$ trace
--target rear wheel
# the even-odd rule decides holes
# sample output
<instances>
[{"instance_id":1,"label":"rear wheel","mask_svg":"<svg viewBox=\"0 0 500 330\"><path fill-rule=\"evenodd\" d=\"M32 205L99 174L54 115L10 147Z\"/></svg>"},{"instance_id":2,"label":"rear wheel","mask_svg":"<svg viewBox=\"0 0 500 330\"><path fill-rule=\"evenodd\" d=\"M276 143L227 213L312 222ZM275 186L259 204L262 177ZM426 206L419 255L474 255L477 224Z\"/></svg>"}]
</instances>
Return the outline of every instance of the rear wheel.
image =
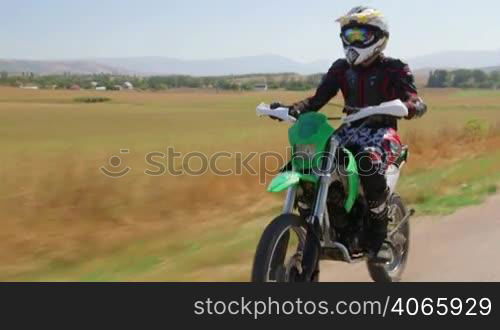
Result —
<instances>
[{"instance_id":1,"label":"rear wheel","mask_svg":"<svg viewBox=\"0 0 500 330\"><path fill-rule=\"evenodd\" d=\"M270 223L264 232L258 245L254 260L252 274L252 282L300 282L302 277L302 259L306 236L306 227L303 218L292 214L286 214L278 217Z\"/></svg>"},{"instance_id":2,"label":"rear wheel","mask_svg":"<svg viewBox=\"0 0 500 330\"><path fill-rule=\"evenodd\" d=\"M408 221L400 227L397 233L396 232L391 240L392 261L385 264L381 264L369 261L367 263L368 268L371 278L376 282L400 282L408 260L410 239L410 222ZM388 229L389 233L397 227L408 213L408 211L400 196L395 194L390 199L390 220Z\"/></svg>"}]
</instances>

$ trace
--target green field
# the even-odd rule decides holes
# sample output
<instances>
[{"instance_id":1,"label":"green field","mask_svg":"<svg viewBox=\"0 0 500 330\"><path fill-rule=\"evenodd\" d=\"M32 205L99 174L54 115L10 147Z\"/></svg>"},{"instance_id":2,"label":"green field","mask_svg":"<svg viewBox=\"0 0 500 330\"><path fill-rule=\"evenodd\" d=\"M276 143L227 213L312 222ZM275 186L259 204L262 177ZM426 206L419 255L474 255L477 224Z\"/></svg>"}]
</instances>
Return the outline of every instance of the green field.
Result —
<instances>
[{"instance_id":1,"label":"green field","mask_svg":"<svg viewBox=\"0 0 500 330\"><path fill-rule=\"evenodd\" d=\"M310 94L289 92L249 93L220 93L192 90L156 93L142 92L113 92L99 93L60 91L42 91L0 88L0 146L2 151L0 201L2 228L0 232L0 280L51 281L73 280L96 281L197 281L248 280L254 249L260 234L275 212L279 212L281 197L268 195L258 176L248 174L220 177L208 173L200 176L146 176L143 171L150 168L143 159L149 152L165 152L169 146L182 153L197 151L210 155L220 151L248 153L274 151L283 153L287 144L287 125L255 116L255 106L262 101L293 102ZM411 144L412 156L400 184L401 194L421 213L448 213L461 206L480 202L486 195L496 192L500 174L500 91L466 91L450 90L424 90L423 95L430 106L429 115L420 120L401 122L401 133L405 142ZM99 170L114 155L119 155L122 148L130 152L121 156L124 165L132 168L129 174L119 180L106 177ZM102 103L80 103L75 98L106 96L111 101ZM225 159L218 164L225 169L234 169L234 159ZM329 114L338 114L338 108L329 104L324 110ZM331 104L340 104L338 97Z\"/></svg>"}]
</instances>

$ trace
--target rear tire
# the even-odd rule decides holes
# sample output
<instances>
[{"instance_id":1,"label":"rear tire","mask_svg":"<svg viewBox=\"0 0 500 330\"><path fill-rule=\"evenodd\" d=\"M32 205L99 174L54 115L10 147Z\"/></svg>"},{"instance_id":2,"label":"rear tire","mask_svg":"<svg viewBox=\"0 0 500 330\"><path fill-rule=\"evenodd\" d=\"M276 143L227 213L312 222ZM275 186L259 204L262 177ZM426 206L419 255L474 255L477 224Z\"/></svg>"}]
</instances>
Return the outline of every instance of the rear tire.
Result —
<instances>
[{"instance_id":1,"label":"rear tire","mask_svg":"<svg viewBox=\"0 0 500 330\"><path fill-rule=\"evenodd\" d=\"M268 225L263 234L258 245L254 259L251 282L295 282L300 278L301 266L301 253L304 247L306 235L306 224L302 217L292 214L287 214L279 216ZM285 260L287 253L287 249L290 238L290 229L298 236L298 247L296 253L291 257L289 261Z\"/></svg>"},{"instance_id":2,"label":"rear tire","mask_svg":"<svg viewBox=\"0 0 500 330\"><path fill-rule=\"evenodd\" d=\"M401 234L405 241L402 247L402 252L396 255L393 262L386 264L381 264L367 261L368 270L372 279L376 282L386 283L391 282L400 282L408 260L410 240L410 223L408 220L398 231L395 235ZM389 231L400 223L400 222L408 213L408 211L400 196L396 194L390 197L389 207L394 209L394 221L389 222Z\"/></svg>"}]
</instances>

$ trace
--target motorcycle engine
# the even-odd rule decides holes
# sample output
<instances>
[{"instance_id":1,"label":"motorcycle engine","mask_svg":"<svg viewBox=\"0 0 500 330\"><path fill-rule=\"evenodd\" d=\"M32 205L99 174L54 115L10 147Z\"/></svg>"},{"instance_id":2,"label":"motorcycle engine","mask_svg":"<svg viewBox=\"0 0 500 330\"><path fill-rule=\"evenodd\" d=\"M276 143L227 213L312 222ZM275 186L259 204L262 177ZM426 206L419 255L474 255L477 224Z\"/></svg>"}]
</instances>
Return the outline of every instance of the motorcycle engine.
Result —
<instances>
[{"instance_id":1,"label":"motorcycle engine","mask_svg":"<svg viewBox=\"0 0 500 330\"><path fill-rule=\"evenodd\" d=\"M315 194L315 189L313 184L305 182L301 184L298 191L297 198L297 205L299 212L302 217L306 218L311 215L312 210L312 206L314 202Z\"/></svg>"},{"instance_id":2,"label":"motorcycle engine","mask_svg":"<svg viewBox=\"0 0 500 330\"><path fill-rule=\"evenodd\" d=\"M362 239L361 232L363 215L361 211L364 209L358 200L355 204L351 213L347 212L344 207L347 197L342 181L334 181L330 186L327 199L327 205L329 216L329 221L331 226L336 234L336 240L342 243L354 254L359 253L363 251L361 244ZM311 215L313 205L316 194L314 185L309 183L302 183L298 190L297 199L297 207L301 216L305 218Z\"/></svg>"},{"instance_id":3,"label":"motorcycle engine","mask_svg":"<svg viewBox=\"0 0 500 330\"><path fill-rule=\"evenodd\" d=\"M327 205L330 218L330 223L336 230L345 228L349 225L349 221L348 214L344 208L344 204L347 198L342 182L338 181L334 181L331 185L329 189L327 201Z\"/></svg>"},{"instance_id":4,"label":"motorcycle engine","mask_svg":"<svg viewBox=\"0 0 500 330\"><path fill-rule=\"evenodd\" d=\"M364 251L361 245L362 238L361 234L362 222L359 221L364 217L358 215L358 203L356 203L350 214L344 208L347 197L342 181L336 181L331 184L327 201L328 205L327 204L330 220L330 224L335 230L338 240L342 243L354 254Z\"/></svg>"}]
</instances>

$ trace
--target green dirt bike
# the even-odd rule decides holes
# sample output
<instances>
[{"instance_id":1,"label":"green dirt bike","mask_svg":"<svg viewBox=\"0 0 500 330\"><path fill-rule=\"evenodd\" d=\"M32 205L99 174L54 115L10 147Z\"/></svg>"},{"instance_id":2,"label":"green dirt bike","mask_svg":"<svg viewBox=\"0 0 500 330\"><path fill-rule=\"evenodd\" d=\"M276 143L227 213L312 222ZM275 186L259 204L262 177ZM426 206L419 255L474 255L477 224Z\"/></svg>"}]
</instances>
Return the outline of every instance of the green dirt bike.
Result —
<instances>
[{"instance_id":1,"label":"green dirt bike","mask_svg":"<svg viewBox=\"0 0 500 330\"><path fill-rule=\"evenodd\" d=\"M257 107L257 115L268 116L294 124L289 130L289 139L292 149L292 160L270 184L268 188L269 192L277 193L287 191L285 203L282 214L272 221L265 230L258 245L253 263L252 282L319 282L319 267L321 259L351 263L366 262L372 279L377 282L391 282L400 281L408 259L410 232L409 220L415 211L408 210L400 197L395 191L401 168L407 162L408 150L406 146L398 159L387 171L387 182L391 192L389 200L389 228L386 243L390 248L392 261L382 264L370 259L367 249L367 234L370 224L367 216L368 208L363 192L354 155L347 149L342 146L334 128L328 124L328 120L342 118L328 118L321 113L313 112L301 115L298 120L288 115L288 108L271 109L268 105L262 104ZM359 109L350 109L352 114L343 118L341 128L352 123L371 116L384 115L402 118L408 115L408 109L399 99L376 106Z\"/></svg>"}]
</instances>

